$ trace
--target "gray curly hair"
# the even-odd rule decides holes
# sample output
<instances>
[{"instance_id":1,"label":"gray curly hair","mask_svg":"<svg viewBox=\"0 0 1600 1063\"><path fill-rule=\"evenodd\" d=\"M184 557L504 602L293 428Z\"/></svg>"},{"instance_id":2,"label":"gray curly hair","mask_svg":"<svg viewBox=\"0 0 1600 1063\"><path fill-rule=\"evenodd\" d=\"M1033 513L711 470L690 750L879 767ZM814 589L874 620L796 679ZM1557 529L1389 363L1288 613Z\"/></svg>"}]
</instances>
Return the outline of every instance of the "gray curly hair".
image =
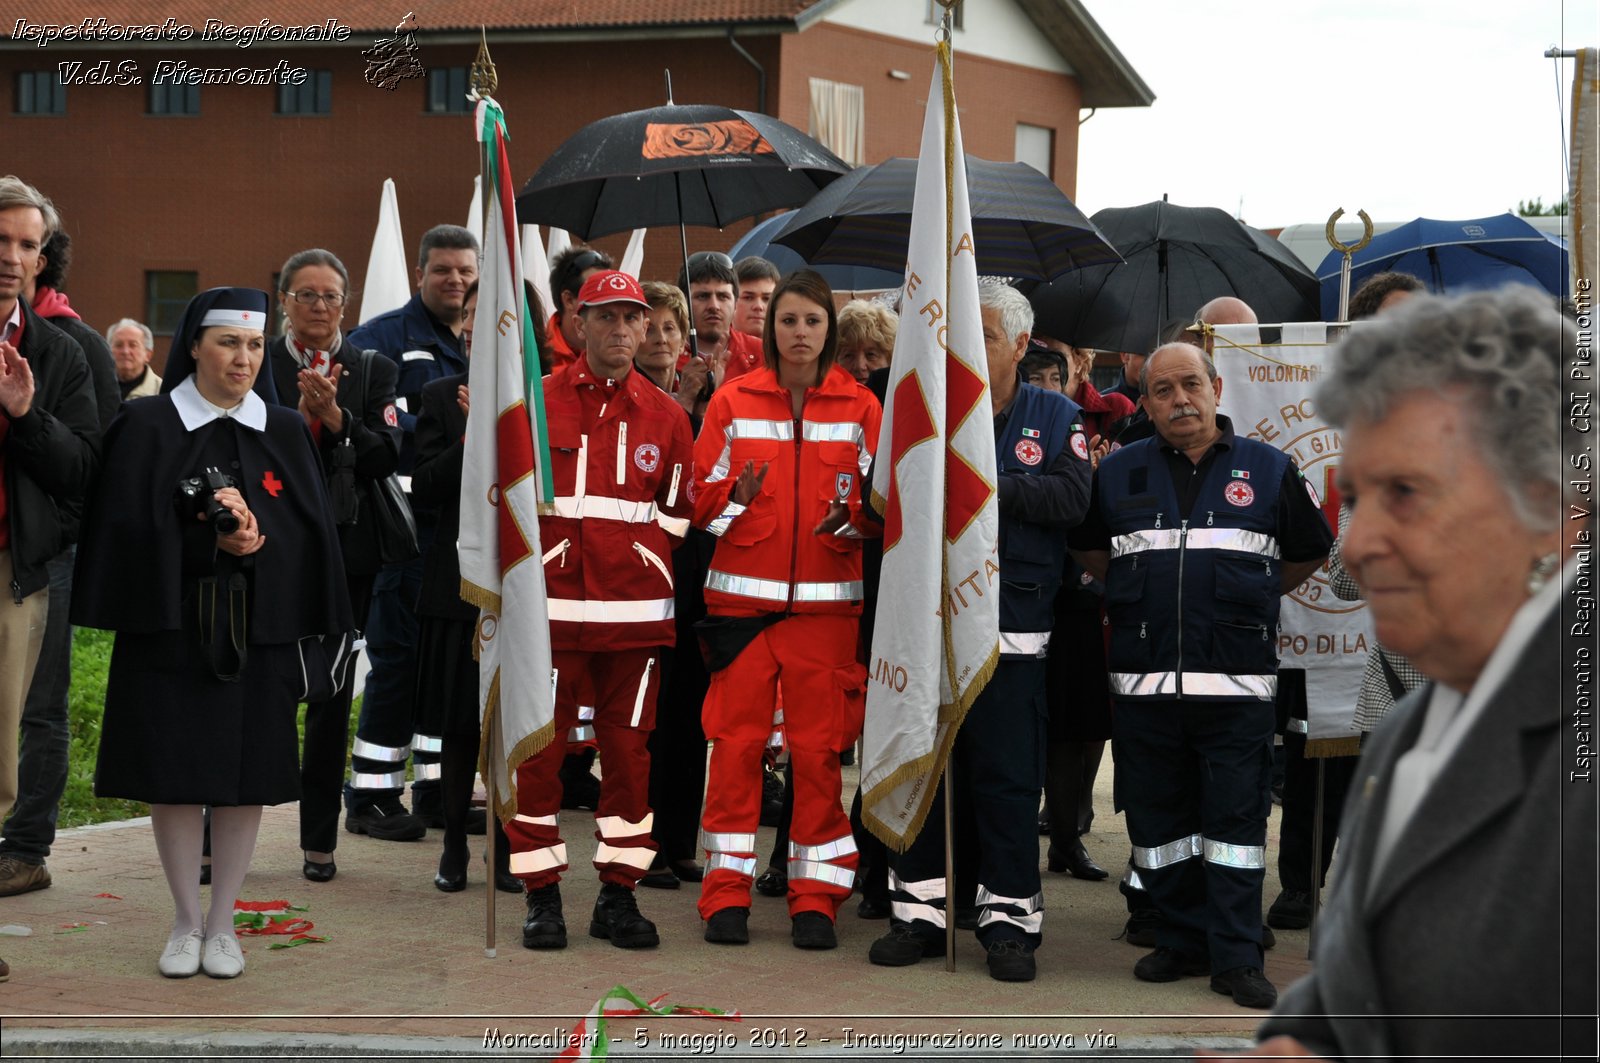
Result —
<instances>
[{"instance_id":1,"label":"gray curly hair","mask_svg":"<svg viewBox=\"0 0 1600 1063\"><path fill-rule=\"evenodd\" d=\"M1560 511L1553 503L1563 495L1562 432L1577 433L1562 413L1560 362L1576 342L1576 325L1558 310L1549 296L1527 287L1509 287L1452 298L1419 295L1363 328L1353 329L1334 354L1332 369L1316 393L1317 408L1330 423L1341 428L1355 421L1382 421L1393 405L1410 394L1459 392L1477 420L1481 460L1496 474L1519 520L1533 532L1549 532L1560 524Z\"/></svg>"},{"instance_id":2,"label":"gray curly hair","mask_svg":"<svg viewBox=\"0 0 1600 1063\"><path fill-rule=\"evenodd\" d=\"M999 322L1008 342L1014 342L1022 333L1031 333L1034 322L1034 311L1026 296L1002 278L984 276L979 278L979 301L981 307L995 309L999 312Z\"/></svg>"}]
</instances>

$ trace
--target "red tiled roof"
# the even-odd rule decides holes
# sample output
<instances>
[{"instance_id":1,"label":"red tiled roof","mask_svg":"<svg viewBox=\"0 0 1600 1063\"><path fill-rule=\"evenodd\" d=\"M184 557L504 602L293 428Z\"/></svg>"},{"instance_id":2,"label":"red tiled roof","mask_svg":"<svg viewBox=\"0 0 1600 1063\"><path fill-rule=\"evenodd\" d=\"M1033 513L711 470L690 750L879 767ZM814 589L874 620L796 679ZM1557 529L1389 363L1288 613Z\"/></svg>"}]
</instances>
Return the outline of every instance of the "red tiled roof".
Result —
<instances>
[{"instance_id":1,"label":"red tiled roof","mask_svg":"<svg viewBox=\"0 0 1600 1063\"><path fill-rule=\"evenodd\" d=\"M41 4L49 13L36 13L25 20L34 25L79 26L88 11L113 26L144 26L172 19L175 25L192 27L197 39L207 22L214 19L233 26L257 26L264 17L282 26L321 25L331 18L352 31L391 30L409 11L414 13L418 32L460 31L479 28L541 30L617 27L794 23L803 12L827 0L316 0L284 0L265 6L258 0L174 0L155 6L144 0L99 0L92 4ZM0 28L0 40L12 37L16 22L8 17Z\"/></svg>"}]
</instances>

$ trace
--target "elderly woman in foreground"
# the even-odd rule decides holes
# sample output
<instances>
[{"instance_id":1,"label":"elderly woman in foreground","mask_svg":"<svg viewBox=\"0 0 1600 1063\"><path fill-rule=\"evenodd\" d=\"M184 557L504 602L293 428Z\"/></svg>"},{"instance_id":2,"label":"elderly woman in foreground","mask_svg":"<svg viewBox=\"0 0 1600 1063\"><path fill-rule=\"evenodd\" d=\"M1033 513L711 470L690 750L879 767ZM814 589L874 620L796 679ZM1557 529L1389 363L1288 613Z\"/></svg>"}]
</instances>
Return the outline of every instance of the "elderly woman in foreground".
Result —
<instances>
[{"instance_id":1,"label":"elderly woman in foreground","mask_svg":"<svg viewBox=\"0 0 1600 1063\"><path fill-rule=\"evenodd\" d=\"M1381 642L1411 659L1431 681L1396 706L1370 740L1345 815L1346 829L1311 974L1289 990L1263 1028L1259 1054L1371 1058L1535 1057L1593 1050L1596 801L1592 784L1571 779L1577 740L1564 717L1563 691L1571 692L1577 639L1566 638L1573 584L1581 578L1564 543L1592 539L1593 525L1570 522L1561 434L1575 432L1563 409L1561 362L1576 342L1574 327L1541 294L1511 288L1452 300L1421 297L1344 341L1316 401L1330 422L1345 429L1340 488L1353 513L1343 544L1345 563L1367 597ZM1564 1029L1558 1015L1586 1012L1591 1020Z\"/></svg>"}]
</instances>

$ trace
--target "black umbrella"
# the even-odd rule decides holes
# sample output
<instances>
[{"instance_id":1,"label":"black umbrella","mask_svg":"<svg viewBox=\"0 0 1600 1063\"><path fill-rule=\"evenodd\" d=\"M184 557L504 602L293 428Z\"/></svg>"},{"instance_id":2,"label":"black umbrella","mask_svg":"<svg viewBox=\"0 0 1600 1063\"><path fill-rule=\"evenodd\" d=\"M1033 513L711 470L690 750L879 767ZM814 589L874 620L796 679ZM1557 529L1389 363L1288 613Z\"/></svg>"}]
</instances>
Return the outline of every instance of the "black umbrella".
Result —
<instances>
[{"instance_id":1,"label":"black umbrella","mask_svg":"<svg viewBox=\"0 0 1600 1063\"><path fill-rule=\"evenodd\" d=\"M523 188L516 202L520 220L563 228L586 239L639 228L684 224L719 227L760 212L797 206L851 168L815 140L774 117L712 105L669 105L602 118L582 128L553 152Z\"/></svg>"},{"instance_id":2,"label":"black umbrella","mask_svg":"<svg viewBox=\"0 0 1600 1063\"><path fill-rule=\"evenodd\" d=\"M1120 261L1115 249L1060 189L1035 168L1019 162L994 162L966 155L966 166L978 269L981 274L1047 280L1080 267ZM902 273L906 263L917 159L895 157L875 166L858 168L813 196L772 240L795 250L809 263L871 266Z\"/></svg>"},{"instance_id":3,"label":"black umbrella","mask_svg":"<svg viewBox=\"0 0 1600 1063\"><path fill-rule=\"evenodd\" d=\"M1095 213L1092 219L1125 259L1121 264L1085 269L1034 290L1030 295L1039 331L1077 346L1143 353L1153 350L1165 323L1190 318L1204 303L1219 296L1234 295L1250 305L1261 321L1319 321L1317 278L1285 245L1216 208L1191 208L1158 201L1129 208L1108 208Z\"/></svg>"}]
</instances>

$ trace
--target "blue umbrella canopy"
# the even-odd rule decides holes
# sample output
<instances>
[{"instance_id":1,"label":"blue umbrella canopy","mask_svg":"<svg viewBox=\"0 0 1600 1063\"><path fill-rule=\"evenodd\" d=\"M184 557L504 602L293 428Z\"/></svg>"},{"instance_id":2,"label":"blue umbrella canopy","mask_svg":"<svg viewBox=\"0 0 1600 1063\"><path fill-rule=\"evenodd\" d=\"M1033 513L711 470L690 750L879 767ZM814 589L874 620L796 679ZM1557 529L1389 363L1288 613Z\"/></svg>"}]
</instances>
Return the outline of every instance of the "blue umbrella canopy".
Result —
<instances>
[{"instance_id":1,"label":"blue umbrella canopy","mask_svg":"<svg viewBox=\"0 0 1600 1063\"><path fill-rule=\"evenodd\" d=\"M1388 271L1408 273L1421 279L1433 293L1450 294L1520 283L1539 287L1557 297L1565 295L1569 258L1565 242L1540 231L1511 213L1458 221L1419 218L1373 238L1366 247L1352 255L1351 292L1376 273ZM1316 271L1321 287L1321 303L1324 320L1337 318L1342 252L1330 251Z\"/></svg>"},{"instance_id":2,"label":"blue umbrella canopy","mask_svg":"<svg viewBox=\"0 0 1600 1063\"><path fill-rule=\"evenodd\" d=\"M1121 262L1115 248L1057 186L1039 171L1023 163L987 161L968 154L966 164L978 270L981 274L1047 280L1085 266ZM829 263L876 267L901 274L906 262L917 165L915 158L892 158L877 165L858 168L829 185L803 205L773 241L792 248L814 267Z\"/></svg>"},{"instance_id":3,"label":"blue umbrella canopy","mask_svg":"<svg viewBox=\"0 0 1600 1063\"><path fill-rule=\"evenodd\" d=\"M799 253L784 245L773 243L772 239L793 217L794 211L785 211L761 222L734 244L728 254L736 261L747 256L760 256L771 262L785 275L806 268L816 270L835 291L859 291L897 288L903 283L903 271L864 266L808 263Z\"/></svg>"}]
</instances>

